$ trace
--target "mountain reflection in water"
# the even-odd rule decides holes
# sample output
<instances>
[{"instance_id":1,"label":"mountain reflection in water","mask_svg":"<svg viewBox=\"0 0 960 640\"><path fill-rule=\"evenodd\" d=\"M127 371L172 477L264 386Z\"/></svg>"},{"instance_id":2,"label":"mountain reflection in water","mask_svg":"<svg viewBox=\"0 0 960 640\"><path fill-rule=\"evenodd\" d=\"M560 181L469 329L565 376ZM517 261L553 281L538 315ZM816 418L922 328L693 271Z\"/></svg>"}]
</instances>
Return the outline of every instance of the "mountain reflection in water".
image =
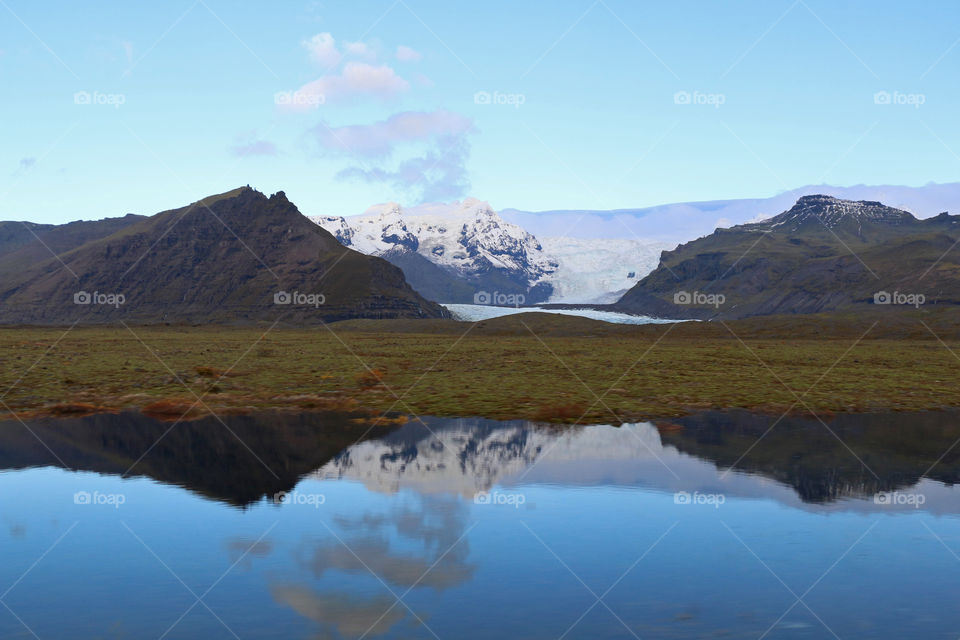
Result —
<instances>
[{"instance_id":1,"label":"mountain reflection in water","mask_svg":"<svg viewBox=\"0 0 960 640\"><path fill-rule=\"evenodd\" d=\"M960 476L960 416L952 411L905 414L840 414L823 423L812 417L773 417L738 411L716 411L656 423L579 427L537 424L521 421L425 418L399 426L370 427L337 414L271 414L213 417L172 425L137 414L106 414L78 418L34 421L29 431L17 422L0 423L0 470L48 466L126 476L146 476L239 507L292 490L303 477L322 479L352 478L381 493L407 488L427 494L451 493L469 497L499 484L550 483L566 485L635 485L668 490L714 490L725 485L728 492L783 498L783 493L743 476L760 476L792 489L803 503L820 504L905 489L930 479L950 488Z\"/></svg>"},{"instance_id":2,"label":"mountain reflection in water","mask_svg":"<svg viewBox=\"0 0 960 640\"><path fill-rule=\"evenodd\" d=\"M957 628L955 550L960 534L960 518L960 500L953 486L960 469L960 421L955 413L839 415L823 424L815 418L762 416L728 410L654 423L577 427L471 419L429 419L373 428L346 415L281 413L201 419L174 425L129 413L0 425L0 590L9 588L0 611L0 637L103 637L474 638L478 637L577 638L828 637L954 637ZM877 492L910 492L924 501L896 505L872 499ZM723 496L723 506L688 506L679 495ZM123 498L121 502L77 502L79 495ZM482 491L523 501L483 502Z\"/></svg>"}]
</instances>

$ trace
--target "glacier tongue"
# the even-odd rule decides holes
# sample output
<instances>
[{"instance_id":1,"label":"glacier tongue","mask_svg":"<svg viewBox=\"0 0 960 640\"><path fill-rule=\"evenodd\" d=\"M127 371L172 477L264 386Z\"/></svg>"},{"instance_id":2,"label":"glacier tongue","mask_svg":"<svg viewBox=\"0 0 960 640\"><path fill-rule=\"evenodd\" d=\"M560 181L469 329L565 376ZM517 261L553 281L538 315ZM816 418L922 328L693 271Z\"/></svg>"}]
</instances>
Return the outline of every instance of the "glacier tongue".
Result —
<instances>
[{"instance_id":1,"label":"glacier tongue","mask_svg":"<svg viewBox=\"0 0 960 640\"><path fill-rule=\"evenodd\" d=\"M583 239L564 237L547 237L541 241L546 253L556 259L558 267L554 272L544 277L543 281L553 286L553 294L549 302L596 304L614 303L625 292L658 266L661 251L673 248L665 243L634 239Z\"/></svg>"}]
</instances>

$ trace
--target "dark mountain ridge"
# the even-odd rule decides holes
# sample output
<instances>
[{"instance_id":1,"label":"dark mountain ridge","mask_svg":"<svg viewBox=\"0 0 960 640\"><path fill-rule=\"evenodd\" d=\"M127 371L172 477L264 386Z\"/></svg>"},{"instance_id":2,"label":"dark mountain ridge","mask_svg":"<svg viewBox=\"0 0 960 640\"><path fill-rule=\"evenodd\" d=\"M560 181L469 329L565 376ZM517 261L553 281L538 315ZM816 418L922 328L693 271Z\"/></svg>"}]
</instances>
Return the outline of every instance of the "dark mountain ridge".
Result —
<instances>
[{"instance_id":1,"label":"dark mountain ridge","mask_svg":"<svg viewBox=\"0 0 960 640\"><path fill-rule=\"evenodd\" d=\"M630 290L614 306L615 310L674 318L735 318L763 315L853 310L875 304L901 309L933 304L960 305L960 252L950 251L960 240L960 217L944 213L921 221L908 212L871 201L849 201L821 195L801 197L792 208L765 221L716 230L711 234L662 253L658 267Z\"/></svg>"},{"instance_id":2,"label":"dark mountain ridge","mask_svg":"<svg viewBox=\"0 0 960 640\"><path fill-rule=\"evenodd\" d=\"M98 225L87 233L67 232L65 227L46 231L47 235L59 233L62 242L48 248L26 244L0 257L0 323L62 324L125 321L137 322L220 323L250 324L276 321L304 325L349 318L390 318L447 317L445 309L419 296L406 282L401 271L385 261L344 248L333 236L304 217L281 191L269 197L247 186L209 197L182 208L132 220L128 217L82 224ZM15 259L18 269L3 269Z\"/></svg>"}]
</instances>

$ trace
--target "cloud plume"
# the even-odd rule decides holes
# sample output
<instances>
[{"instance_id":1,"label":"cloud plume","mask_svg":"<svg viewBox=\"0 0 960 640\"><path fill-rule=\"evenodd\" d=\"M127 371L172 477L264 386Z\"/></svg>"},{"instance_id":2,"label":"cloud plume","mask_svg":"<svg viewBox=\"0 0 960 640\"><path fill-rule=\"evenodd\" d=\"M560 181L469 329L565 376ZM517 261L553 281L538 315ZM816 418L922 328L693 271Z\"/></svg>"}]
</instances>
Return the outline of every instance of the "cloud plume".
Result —
<instances>
[{"instance_id":1,"label":"cloud plume","mask_svg":"<svg viewBox=\"0 0 960 640\"><path fill-rule=\"evenodd\" d=\"M390 185L394 190L408 192L417 202L446 201L460 197L469 191L470 183L466 164L469 158L470 145L466 135L444 136L431 148L424 153L401 161L393 170L382 166L372 167L353 166L342 170L336 175L338 179L353 179L371 183L381 183Z\"/></svg>"},{"instance_id":2,"label":"cloud plume","mask_svg":"<svg viewBox=\"0 0 960 640\"><path fill-rule=\"evenodd\" d=\"M405 192L419 201L453 199L469 191L470 184L466 165L470 154L469 136L474 130L473 122L469 118L447 110L429 112L413 111L397 113L384 120L369 124L332 127L323 121L311 130L312 137L322 153L350 156L359 161L337 173L338 179L386 184L395 190ZM406 150L406 157L395 160L402 150Z\"/></svg>"},{"instance_id":3,"label":"cloud plume","mask_svg":"<svg viewBox=\"0 0 960 640\"><path fill-rule=\"evenodd\" d=\"M289 110L307 110L317 108L322 104L349 103L365 97L370 97L386 101L392 99L409 90L410 86L409 82L397 75L393 69L386 65L375 66L364 62L349 62L344 65L342 72L338 74L328 74L304 85L292 93L291 98L285 106Z\"/></svg>"},{"instance_id":4,"label":"cloud plume","mask_svg":"<svg viewBox=\"0 0 960 640\"><path fill-rule=\"evenodd\" d=\"M432 142L451 137L463 136L474 128L471 120L459 114L442 109L433 112L411 111L397 113L384 120L365 125L351 125L332 127L322 122L311 130L317 143L324 150L354 154L366 157L389 157L398 145L417 142Z\"/></svg>"}]
</instances>

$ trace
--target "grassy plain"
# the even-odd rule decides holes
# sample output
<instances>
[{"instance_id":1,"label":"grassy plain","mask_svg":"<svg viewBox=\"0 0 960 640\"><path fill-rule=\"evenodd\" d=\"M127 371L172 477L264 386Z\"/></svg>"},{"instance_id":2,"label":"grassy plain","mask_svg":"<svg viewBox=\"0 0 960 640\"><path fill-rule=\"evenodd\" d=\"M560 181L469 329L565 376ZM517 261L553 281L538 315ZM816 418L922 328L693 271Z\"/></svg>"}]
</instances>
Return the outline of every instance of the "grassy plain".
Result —
<instances>
[{"instance_id":1,"label":"grassy plain","mask_svg":"<svg viewBox=\"0 0 960 640\"><path fill-rule=\"evenodd\" d=\"M770 413L937 409L960 406L960 316L949 310L928 314L892 313L869 318L850 316L773 317L727 322L626 326L555 315L525 314L472 324L449 321L349 321L312 329L157 326L52 328L18 327L0 329L0 411L27 417L40 414L67 414L98 410L139 409L165 418L268 408L307 409L369 409L371 414L390 413L590 423L613 423L678 415L705 409L738 407Z\"/></svg>"}]
</instances>

